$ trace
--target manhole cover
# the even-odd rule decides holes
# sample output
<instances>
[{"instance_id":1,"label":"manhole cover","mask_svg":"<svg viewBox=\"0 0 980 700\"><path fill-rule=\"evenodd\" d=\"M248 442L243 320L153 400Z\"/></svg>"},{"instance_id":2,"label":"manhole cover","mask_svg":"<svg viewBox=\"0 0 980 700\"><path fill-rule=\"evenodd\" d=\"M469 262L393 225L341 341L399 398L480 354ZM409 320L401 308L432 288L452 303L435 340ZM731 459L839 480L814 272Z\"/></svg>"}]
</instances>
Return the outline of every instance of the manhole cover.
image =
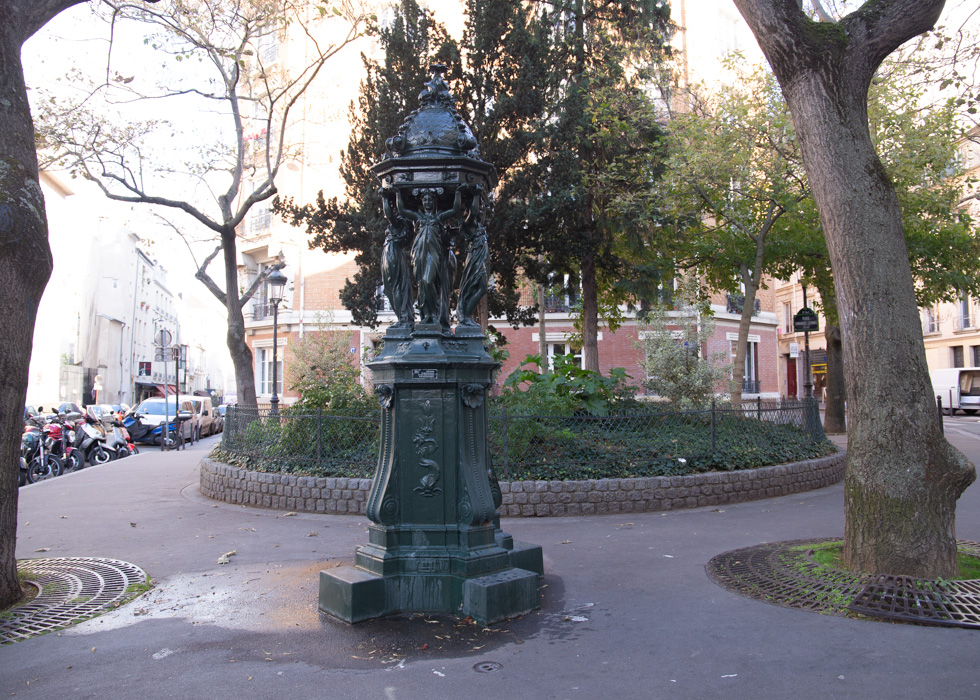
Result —
<instances>
[{"instance_id":1,"label":"manhole cover","mask_svg":"<svg viewBox=\"0 0 980 700\"><path fill-rule=\"evenodd\" d=\"M480 662L474 665L474 670L480 673L488 673L499 670L503 667L500 663L491 661L483 661L485 662Z\"/></svg>"},{"instance_id":2,"label":"manhole cover","mask_svg":"<svg viewBox=\"0 0 980 700\"><path fill-rule=\"evenodd\" d=\"M148 578L145 572L135 565L118 560L95 558L50 558L18 561L18 568L26 574L26 582L38 588L38 595L28 603L10 610L0 621L0 643L8 643L69 626L74 623L90 618L117 606L136 595L129 587L147 583Z\"/></svg>"}]
</instances>

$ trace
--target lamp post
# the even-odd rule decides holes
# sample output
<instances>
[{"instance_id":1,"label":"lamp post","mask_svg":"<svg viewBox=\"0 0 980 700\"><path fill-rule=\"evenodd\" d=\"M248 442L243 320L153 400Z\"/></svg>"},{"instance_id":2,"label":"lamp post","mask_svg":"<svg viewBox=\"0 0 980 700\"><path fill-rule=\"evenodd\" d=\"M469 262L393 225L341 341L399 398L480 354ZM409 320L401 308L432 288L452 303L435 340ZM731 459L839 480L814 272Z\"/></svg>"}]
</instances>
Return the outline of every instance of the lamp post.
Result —
<instances>
[{"instance_id":1,"label":"lamp post","mask_svg":"<svg viewBox=\"0 0 980 700\"><path fill-rule=\"evenodd\" d=\"M279 398L277 392L278 375L277 358L278 330L278 305L282 301L287 278L280 270L275 270L266 279L269 289L269 300L273 307L272 388L272 395L270 400L271 408L271 414L278 415Z\"/></svg>"}]
</instances>

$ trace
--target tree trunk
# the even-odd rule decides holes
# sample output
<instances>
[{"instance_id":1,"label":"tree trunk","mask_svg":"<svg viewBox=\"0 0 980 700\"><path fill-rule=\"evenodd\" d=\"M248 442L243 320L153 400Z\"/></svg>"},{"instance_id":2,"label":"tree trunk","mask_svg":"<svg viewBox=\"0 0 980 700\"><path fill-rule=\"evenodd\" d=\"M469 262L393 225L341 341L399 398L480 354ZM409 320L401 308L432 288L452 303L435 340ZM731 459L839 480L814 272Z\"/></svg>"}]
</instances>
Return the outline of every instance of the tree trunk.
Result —
<instances>
[{"instance_id":1,"label":"tree trunk","mask_svg":"<svg viewBox=\"0 0 980 700\"><path fill-rule=\"evenodd\" d=\"M539 367L540 374L546 374L550 369L548 362L547 328L545 299L546 295L544 284L537 284L538 313L539 345L538 351L542 361Z\"/></svg>"},{"instance_id":2,"label":"tree trunk","mask_svg":"<svg viewBox=\"0 0 980 700\"><path fill-rule=\"evenodd\" d=\"M976 476L974 466L942 437L933 400L898 200L890 180L873 149L867 121L867 89L880 62L902 42L932 27L943 6L942 0L881 0L870 2L835 25L817 25L804 17L794 0L735 0L773 67L789 105L826 238L834 276L847 380L850 422L845 487L845 562L850 570L931 578L956 576L955 501Z\"/></svg>"},{"instance_id":3,"label":"tree trunk","mask_svg":"<svg viewBox=\"0 0 980 700\"><path fill-rule=\"evenodd\" d=\"M246 342L246 337L243 310L243 305L240 299L237 260L237 248L234 228L221 233L225 270L226 307L228 328L227 335L227 344L235 371L238 402L239 406L256 407L257 403L253 356Z\"/></svg>"},{"instance_id":4,"label":"tree trunk","mask_svg":"<svg viewBox=\"0 0 980 700\"><path fill-rule=\"evenodd\" d=\"M825 328L826 351L827 356L826 394L824 430L829 434L843 434L847 432L846 423L846 397L842 342L840 326L828 324Z\"/></svg>"},{"instance_id":5,"label":"tree trunk","mask_svg":"<svg viewBox=\"0 0 980 700\"><path fill-rule=\"evenodd\" d=\"M52 258L47 239L47 226L43 197L39 184L34 135L20 55L21 44L8 25L0 35L0 108L0 132L4 146L0 158L0 314L5 330L0 336L0 610L19 600L21 595L15 556L18 506L18 479L20 442L37 308L52 269ZM10 21L9 10L3 14L5 23Z\"/></svg>"},{"instance_id":6,"label":"tree trunk","mask_svg":"<svg viewBox=\"0 0 980 700\"><path fill-rule=\"evenodd\" d=\"M591 251L582 258L582 300L583 304L582 317L582 333L584 368L595 372L600 372L598 348L598 316L597 281L594 255Z\"/></svg>"}]
</instances>

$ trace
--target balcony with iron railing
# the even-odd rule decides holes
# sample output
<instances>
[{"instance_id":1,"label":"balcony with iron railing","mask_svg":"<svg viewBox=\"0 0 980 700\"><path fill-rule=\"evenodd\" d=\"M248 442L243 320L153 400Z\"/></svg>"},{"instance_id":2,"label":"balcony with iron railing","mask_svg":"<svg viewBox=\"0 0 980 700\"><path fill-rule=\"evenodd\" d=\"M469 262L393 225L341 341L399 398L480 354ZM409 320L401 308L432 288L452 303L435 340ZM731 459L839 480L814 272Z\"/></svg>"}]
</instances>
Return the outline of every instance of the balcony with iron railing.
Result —
<instances>
[{"instance_id":1,"label":"balcony with iron railing","mask_svg":"<svg viewBox=\"0 0 980 700\"><path fill-rule=\"evenodd\" d=\"M936 318L929 316L922 319L922 331L924 335L938 334L940 331L939 324Z\"/></svg>"},{"instance_id":2,"label":"balcony with iron railing","mask_svg":"<svg viewBox=\"0 0 980 700\"><path fill-rule=\"evenodd\" d=\"M745 378L742 382L742 394L757 394L761 393L761 381L757 379L749 379Z\"/></svg>"},{"instance_id":3,"label":"balcony with iron railing","mask_svg":"<svg viewBox=\"0 0 980 700\"><path fill-rule=\"evenodd\" d=\"M745 299L744 294L733 294L729 293L726 297L727 304L725 309L729 313L741 315L743 309ZM753 305L753 316L758 315L761 311L761 305L760 300L756 298Z\"/></svg>"},{"instance_id":4,"label":"balcony with iron railing","mask_svg":"<svg viewBox=\"0 0 980 700\"><path fill-rule=\"evenodd\" d=\"M953 329L958 332L960 331L975 330L976 326L975 319L970 315L956 315L953 320Z\"/></svg>"},{"instance_id":5,"label":"balcony with iron railing","mask_svg":"<svg viewBox=\"0 0 980 700\"><path fill-rule=\"evenodd\" d=\"M252 305L252 315L251 317L253 321L258 321L272 318L274 311L274 304L269 301L254 301Z\"/></svg>"}]
</instances>

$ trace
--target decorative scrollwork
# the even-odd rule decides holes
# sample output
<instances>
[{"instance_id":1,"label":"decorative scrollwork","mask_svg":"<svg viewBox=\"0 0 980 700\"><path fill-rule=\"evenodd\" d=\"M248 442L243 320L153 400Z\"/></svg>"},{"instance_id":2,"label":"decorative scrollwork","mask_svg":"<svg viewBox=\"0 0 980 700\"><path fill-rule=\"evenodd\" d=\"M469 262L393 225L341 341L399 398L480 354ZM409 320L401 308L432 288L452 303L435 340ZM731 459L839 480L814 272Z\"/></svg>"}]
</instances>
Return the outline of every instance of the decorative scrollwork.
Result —
<instances>
[{"instance_id":1,"label":"decorative scrollwork","mask_svg":"<svg viewBox=\"0 0 980 700\"><path fill-rule=\"evenodd\" d=\"M477 409L483 404L484 398L484 385L472 383L461 386L461 394L463 402L466 406L472 409Z\"/></svg>"},{"instance_id":2,"label":"decorative scrollwork","mask_svg":"<svg viewBox=\"0 0 980 700\"><path fill-rule=\"evenodd\" d=\"M443 342L443 346L446 352L449 353L458 354L465 353L467 349L467 345L464 341L456 340L447 340Z\"/></svg>"},{"instance_id":3,"label":"decorative scrollwork","mask_svg":"<svg viewBox=\"0 0 980 700\"><path fill-rule=\"evenodd\" d=\"M383 523L389 523L395 520L399 510L397 499L393 496L389 496L384 499L381 505L379 514Z\"/></svg>"},{"instance_id":4,"label":"decorative scrollwork","mask_svg":"<svg viewBox=\"0 0 980 700\"><path fill-rule=\"evenodd\" d=\"M392 386L387 384L379 384L374 387L380 404L382 408L386 410L392 407L394 395L394 390Z\"/></svg>"},{"instance_id":5,"label":"decorative scrollwork","mask_svg":"<svg viewBox=\"0 0 980 700\"><path fill-rule=\"evenodd\" d=\"M425 400L420 406L422 417L420 428L413 438L413 442L416 446L420 466L429 471L420 480L420 485L413 490L424 497L431 497L443 492L438 486L441 477L441 468L437 461L429 458L438 450L438 445L433 435L435 428L435 418L432 414L432 405L430 400Z\"/></svg>"}]
</instances>

